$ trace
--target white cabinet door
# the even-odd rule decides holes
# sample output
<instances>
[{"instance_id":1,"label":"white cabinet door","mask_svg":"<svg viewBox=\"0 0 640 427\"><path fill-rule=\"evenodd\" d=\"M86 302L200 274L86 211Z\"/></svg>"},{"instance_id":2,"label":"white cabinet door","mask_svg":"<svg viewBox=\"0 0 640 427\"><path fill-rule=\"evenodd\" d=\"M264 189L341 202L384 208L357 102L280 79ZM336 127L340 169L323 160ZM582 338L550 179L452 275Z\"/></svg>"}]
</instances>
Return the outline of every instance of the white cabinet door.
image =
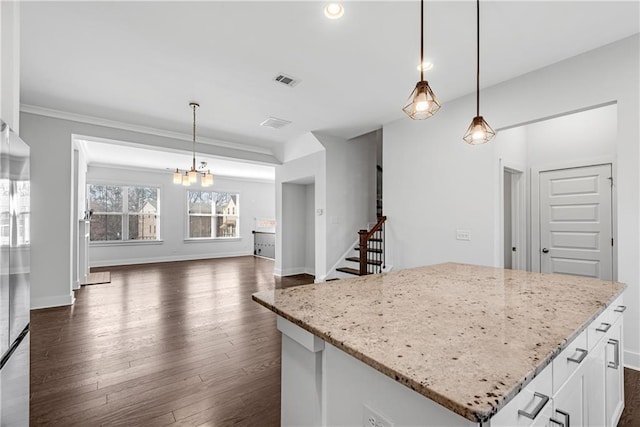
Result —
<instances>
[{"instance_id":1,"label":"white cabinet door","mask_svg":"<svg viewBox=\"0 0 640 427\"><path fill-rule=\"evenodd\" d=\"M605 381L606 340L600 340L596 346L591 350L586 360L586 390L587 400L588 426L593 427L597 427L606 426Z\"/></svg>"},{"instance_id":2,"label":"white cabinet door","mask_svg":"<svg viewBox=\"0 0 640 427\"><path fill-rule=\"evenodd\" d=\"M587 417L586 402L586 384L585 365L582 365L553 397L553 411L551 417L551 426L561 427L582 426L586 424Z\"/></svg>"},{"instance_id":3,"label":"white cabinet door","mask_svg":"<svg viewBox=\"0 0 640 427\"><path fill-rule=\"evenodd\" d=\"M622 355L622 350L620 340L622 333L622 326L623 322L620 320L613 325L604 340L605 346L605 379L606 387L605 391L606 401L606 426L616 427L624 407L624 391Z\"/></svg>"}]
</instances>

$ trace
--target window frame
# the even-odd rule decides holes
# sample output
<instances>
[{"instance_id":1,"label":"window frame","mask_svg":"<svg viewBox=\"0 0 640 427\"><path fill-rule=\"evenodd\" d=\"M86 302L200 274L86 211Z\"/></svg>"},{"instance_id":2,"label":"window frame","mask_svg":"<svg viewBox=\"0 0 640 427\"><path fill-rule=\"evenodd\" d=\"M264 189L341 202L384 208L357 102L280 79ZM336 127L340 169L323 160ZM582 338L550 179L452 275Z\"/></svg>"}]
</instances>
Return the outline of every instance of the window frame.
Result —
<instances>
[{"instance_id":1,"label":"window frame","mask_svg":"<svg viewBox=\"0 0 640 427\"><path fill-rule=\"evenodd\" d=\"M158 244L163 242L161 233L162 229L161 200L163 189L161 185L147 184L116 183L109 181L97 181L93 182L88 182L86 192L87 210L89 210L91 198L90 193L90 186L103 186L120 187L122 196L122 204L121 211L115 212L99 212L93 211L92 215L113 215L121 216L122 220L121 225L121 238L116 240L89 240L89 244L95 246L128 245L141 245ZM157 192L157 201L155 217L156 223L156 239L131 239L129 235L129 230L130 216L137 215L141 215L135 212L129 212L129 188L144 188L155 189Z\"/></svg>"},{"instance_id":2,"label":"window frame","mask_svg":"<svg viewBox=\"0 0 640 427\"><path fill-rule=\"evenodd\" d=\"M241 240L240 229L240 192L236 191L219 190L200 188L187 188L185 191L185 235L184 242L223 241L237 241ZM190 192L210 193L211 213L201 214L203 213L196 213L192 214L190 211ZM216 193L224 193L235 197L235 215L226 215L216 213L215 197L213 195ZM191 222L190 220L192 216L197 217L209 217L211 226L211 235L203 237L191 237ZM236 218L235 232L235 236L214 236L216 228L216 218L231 217Z\"/></svg>"}]
</instances>

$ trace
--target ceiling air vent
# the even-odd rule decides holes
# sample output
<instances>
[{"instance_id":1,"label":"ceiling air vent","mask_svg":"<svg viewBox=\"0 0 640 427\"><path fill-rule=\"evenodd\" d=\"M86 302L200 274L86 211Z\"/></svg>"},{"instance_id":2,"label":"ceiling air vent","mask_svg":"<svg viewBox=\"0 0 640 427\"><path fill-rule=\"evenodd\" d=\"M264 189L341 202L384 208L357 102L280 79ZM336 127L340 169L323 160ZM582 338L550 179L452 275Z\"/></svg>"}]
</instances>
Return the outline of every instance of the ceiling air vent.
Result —
<instances>
[{"instance_id":1,"label":"ceiling air vent","mask_svg":"<svg viewBox=\"0 0 640 427\"><path fill-rule=\"evenodd\" d=\"M283 74L281 73L274 77L274 81L281 83L287 86L292 87L296 86L300 81L300 80L296 78L289 75Z\"/></svg>"},{"instance_id":2,"label":"ceiling air vent","mask_svg":"<svg viewBox=\"0 0 640 427\"><path fill-rule=\"evenodd\" d=\"M279 129L291 123L290 121L285 120L273 117L269 117L260 124L262 126L274 129Z\"/></svg>"}]
</instances>

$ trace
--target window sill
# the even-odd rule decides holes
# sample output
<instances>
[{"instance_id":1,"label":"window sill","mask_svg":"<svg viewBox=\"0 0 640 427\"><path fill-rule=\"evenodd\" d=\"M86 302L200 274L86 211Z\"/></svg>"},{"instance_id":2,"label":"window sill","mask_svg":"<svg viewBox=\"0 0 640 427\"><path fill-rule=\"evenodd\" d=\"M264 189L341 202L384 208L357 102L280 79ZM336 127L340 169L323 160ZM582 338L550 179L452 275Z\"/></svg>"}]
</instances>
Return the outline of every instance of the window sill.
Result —
<instances>
[{"instance_id":1,"label":"window sill","mask_svg":"<svg viewBox=\"0 0 640 427\"><path fill-rule=\"evenodd\" d=\"M122 246L136 246L141 245L139 246L150 245L161 245L165 242L162 240L129 240L127 241L100 241L90 242L90 247L99 247Z\"/></svg>"},{"instance_id":2,"label":"window sill","mask_svg":"<svg viewBox=\"0 0 640 427\"><path fill-rule=\"evenodd\" d=\"M232 242L237 242L242 241L242 237L235 237L233 238L186 238L184 239L184 243L211 243Z\"/></svg>"}]
</instances>

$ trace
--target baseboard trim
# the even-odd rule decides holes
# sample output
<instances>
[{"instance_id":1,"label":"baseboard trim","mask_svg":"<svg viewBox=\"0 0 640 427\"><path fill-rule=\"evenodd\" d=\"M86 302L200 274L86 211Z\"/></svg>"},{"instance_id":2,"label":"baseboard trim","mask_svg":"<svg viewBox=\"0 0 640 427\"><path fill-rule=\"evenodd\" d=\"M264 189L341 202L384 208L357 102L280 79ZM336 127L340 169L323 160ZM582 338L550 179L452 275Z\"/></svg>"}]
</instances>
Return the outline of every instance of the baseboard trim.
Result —
<instances>
[{"instance_id":1,"label":"baseboard trim","mask_svg":"<svg viewBox=\"0 0 640 427\"><path fill-rule=\"evenodd\" d=\"M627 368L634 369L632 370L640 371L640 354L633 352L629 351L625 351L624 354L624 366Z\"/></svg>"},{"instance_id":2,"label":"baseboard trim","mask_svg":"<svg viewBox=\"0 0 640 427\"><path fill-rule=\"evenodd\" d=\"M287 276L303 274L309 274L305 271L307 271L307 269L303 267L297 267L299 268L282 269L277 272L280 273L275 275L282 276Z\"/></svg>"},{"instance_id":3,"label":"baseboard trim","mask_svg":"<svg viewBox=\"0 0 640 427\"><path fill-rule=\"evenodd\" d=\"M90 262L90 267L104 267L124 265L145 264L164 262L184 261L208 259L237 257L242 256L253 256L253 252L244 252L237 252L218 254L181 255L146 258L133 258L109 260L95 261Z\"/></svg>"},{"instance_id":4,"label":"baseboard trim","mask_svg":"<svg viewBox=\"0 0 640 427\"><path fill-rule=\"evenodd\" d=\"M62 295L47 297L37 298L31 297L31 310L39 309L55 307L73 305L75 301L75 297L72 293L68 295Z\"/></svg>"}]
</instances>

